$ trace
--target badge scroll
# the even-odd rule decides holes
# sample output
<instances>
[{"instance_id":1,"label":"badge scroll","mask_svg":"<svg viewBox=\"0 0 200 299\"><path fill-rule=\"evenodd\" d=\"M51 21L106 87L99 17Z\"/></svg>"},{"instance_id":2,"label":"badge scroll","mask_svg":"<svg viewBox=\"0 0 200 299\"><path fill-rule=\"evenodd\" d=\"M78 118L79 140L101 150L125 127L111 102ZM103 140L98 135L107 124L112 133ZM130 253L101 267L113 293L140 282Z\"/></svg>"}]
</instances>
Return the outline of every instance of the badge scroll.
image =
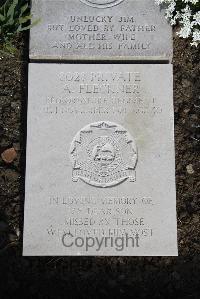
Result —
<instances>
[{"instance_id":1,"label":"badge scroll","mask_svg":"<svg viewBox=\"0 0 200 299\"><path fill-rule=\"evenodd\" d=\"M125 0L79 0L82 2L90 6L98 8L107 8L115 6L119 4Z\"/></svg>"},{"instance_id":2,"label":"badge scroll","mask_svg":"<svg viewBox=\"0 0 200 299\"><path fill-rule=\"evenodd\" d=\"M106 121L102 121L90 124L89 124L80 130L73 139L70 150L70 156L73 168L72 171L72 180L76 183L79 179L93 186L105 188L115 186L123 182L128 179L133 183L136 179L135 170L138 156L137 152L137 148L134 140L125 128L115 123Z\"/></svg>"}]
</instances>

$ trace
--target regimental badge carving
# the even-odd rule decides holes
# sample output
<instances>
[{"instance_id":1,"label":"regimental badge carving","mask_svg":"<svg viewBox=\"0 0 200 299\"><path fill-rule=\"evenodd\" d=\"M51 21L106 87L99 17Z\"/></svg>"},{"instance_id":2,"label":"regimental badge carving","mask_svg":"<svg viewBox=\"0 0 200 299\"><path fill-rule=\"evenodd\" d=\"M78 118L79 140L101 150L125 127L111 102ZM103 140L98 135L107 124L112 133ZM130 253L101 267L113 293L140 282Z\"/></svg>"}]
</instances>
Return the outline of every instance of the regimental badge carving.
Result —
<instances>
[{"instance_id":1,"label":"regimental badge carving","mask_svg":"<svg viewBox=\"0 0 200 299\"><path fill-rule=\"evenodd\" d=\"M98 8L107 8L118 5L120 3L124 1L125 0L79 0L82 2L90 6Z\"/></svg>"},{"instance_id":2,"label":"regimental badge carving","mask_svg":"<svg viewBox=\"0 0 200 299\"><path fill-rule=\"evenodd\" d=\"M72 180L76 183L79 179L93 186L105 188L118 185L128 179L133 183L136 179L135 170L138 156L135 141L125 128L115 123L106 121L99 121L101 122L92 123L83 128L77 133L72 142L70 150L70 155L73 167L72 174Z\"/></svg>"}]
</instances>

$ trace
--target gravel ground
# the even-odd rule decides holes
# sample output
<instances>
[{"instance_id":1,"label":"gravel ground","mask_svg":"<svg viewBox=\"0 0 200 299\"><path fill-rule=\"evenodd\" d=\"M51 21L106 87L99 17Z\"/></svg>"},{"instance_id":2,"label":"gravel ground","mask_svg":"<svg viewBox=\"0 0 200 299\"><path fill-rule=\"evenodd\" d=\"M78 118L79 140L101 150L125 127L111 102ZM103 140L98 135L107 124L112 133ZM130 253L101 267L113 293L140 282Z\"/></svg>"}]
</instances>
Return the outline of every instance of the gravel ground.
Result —
<instances>
[{"instance_id":1,"label":"gravel ground","mask_svg":"<svg viewBox=\"0 0 200 299\"><path fill-rule=\"evenodd\" d=\"M55 299L66 298L99 298L103 297L128 298L145 298L150 295L154 298L171 298L174 294L178 298L200 298L200 259L199 255L200 251L199 198L200 184L199 175L200 171L199 150L200 129L196 127L199 123L200 103L200 48L191 48L189 42L174 37L174 85L175 123L176 157L177 205L179 258L166 257L160 258L152 257L122 258L96 257L88 258L52 257L34 258L22 257L22 243L24 196L25 151L26 137L27 76L28 58L28 47L27 36L22 36L16 42L17 52L14 57L0 57L0 152L1 156L0 161L0 299L8 299L23 295L27 298ZM12 160L16 154L16 157L12 163L7 163L4 158Z\"/></svg>"}]
</instances>

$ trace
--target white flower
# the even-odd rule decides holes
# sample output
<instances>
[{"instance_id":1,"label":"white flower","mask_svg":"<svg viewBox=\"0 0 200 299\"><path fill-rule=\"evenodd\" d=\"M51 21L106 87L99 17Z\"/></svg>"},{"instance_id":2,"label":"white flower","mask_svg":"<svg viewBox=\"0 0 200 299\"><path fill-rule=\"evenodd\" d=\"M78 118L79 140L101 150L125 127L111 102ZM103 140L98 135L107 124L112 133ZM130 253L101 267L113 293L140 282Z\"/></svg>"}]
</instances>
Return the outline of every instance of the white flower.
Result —
<instances>
[{"instance_id":1,"label":"white flower","mask_svg":"<svg viewBox=\"0 0 200 299\"><path fill-rule=\"evenodd\" d=\"M166 12L165 13L166 17L170 22L171 25L181 24L181 28L179 32L176 33L181 37L185 38L192 37L192 41L191 45L198 46L200 43L200 11L196 12L197 5L197 3L198 5L200 0L155 0L156 5L161 5L165 4L166 8ZM182 9L181 9L177 7L182 7Z\"/></svg>"}]
</instances>

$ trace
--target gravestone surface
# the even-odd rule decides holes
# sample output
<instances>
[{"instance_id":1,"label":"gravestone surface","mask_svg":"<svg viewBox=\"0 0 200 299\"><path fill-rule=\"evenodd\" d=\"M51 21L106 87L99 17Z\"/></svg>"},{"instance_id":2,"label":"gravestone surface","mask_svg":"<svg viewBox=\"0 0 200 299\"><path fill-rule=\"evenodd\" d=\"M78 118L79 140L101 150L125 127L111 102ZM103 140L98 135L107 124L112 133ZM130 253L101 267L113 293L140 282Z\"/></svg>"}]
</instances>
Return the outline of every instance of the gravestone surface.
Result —
<instances>
[{"instance_id":1,"label":"gravestone surface","mask_svg":"<svg viewBox=\"0 0 200 299\"><path fill-rule=\"evenodd\" d=\"M29 88L26 177L26 186L23 255L61 255L160 256L177 255L176 208L175 182L172 71L172 65L152 65L76 64L29 64Z\"/></svg>"},{"instance_id":2,"label":"gravestone surface","mask_svg":"<svg viewBox=\"0 0 200 299\"><path fill-rule=\"evenodd\" d=\"M59 0L55 1L49 0L32 0L32 10L33 18L37 19L40 18L40 23L31 29L30 40L30 58L33 60L49 60L53 59L70 60L85 60L89 59L98 60L165 60L167 61L172 59L172 31L171 27L167 22L164 16L164 12L154 3L154 0Z\"/></svg>"}]
</instances>

